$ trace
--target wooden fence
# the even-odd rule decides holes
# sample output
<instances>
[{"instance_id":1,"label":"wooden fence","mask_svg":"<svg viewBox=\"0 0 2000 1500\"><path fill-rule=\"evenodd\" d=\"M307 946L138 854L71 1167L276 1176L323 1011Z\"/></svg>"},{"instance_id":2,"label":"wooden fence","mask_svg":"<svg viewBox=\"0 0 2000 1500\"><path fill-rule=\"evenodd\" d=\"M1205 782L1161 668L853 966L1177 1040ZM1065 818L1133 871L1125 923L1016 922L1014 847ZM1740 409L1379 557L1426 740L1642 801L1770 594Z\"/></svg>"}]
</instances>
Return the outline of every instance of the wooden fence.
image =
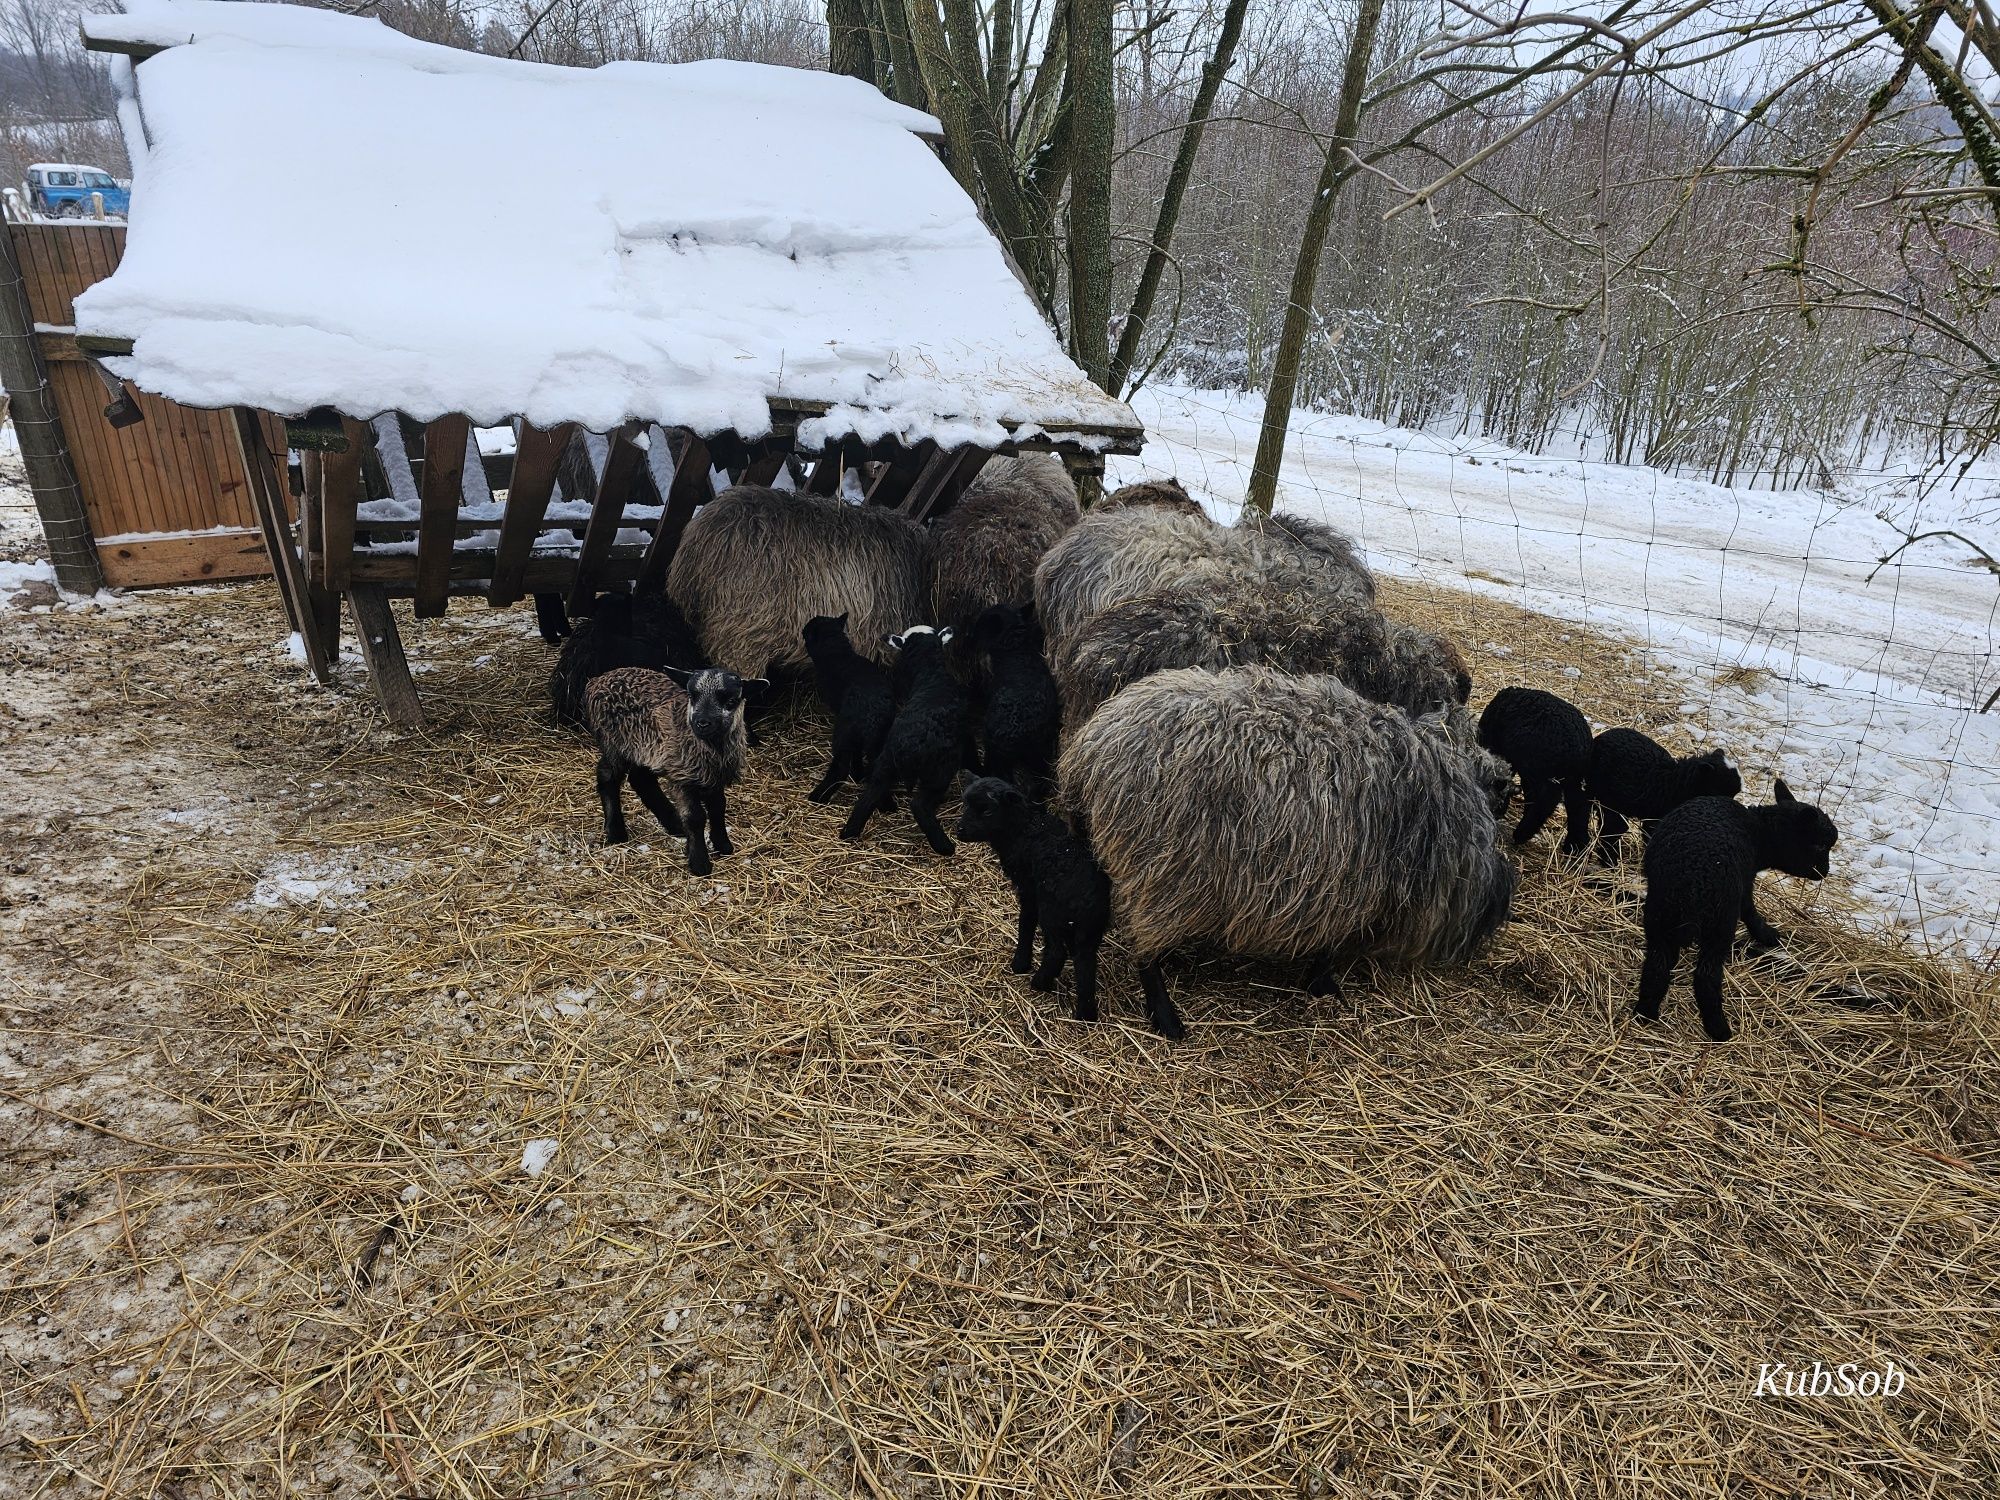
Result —
<instances>
[{"instance_id":1,"label":"wooden fence","mask_svg":"<svg viewBox=\"0 0 2000 1500\"><path fill-rule=\"evenodd\" d=\"M107 584L131 587L254 577L270 573L270 564L245 479L231 413L188 408L132 391L144 420L114 428L103 413L111 397L99 375L77 350L72 301L79 292L110 275L122 255L126 227L85 222L5 225L18 258L41 353ZM282 427L273 419L266 434L275 451L282 451Z\"/></svg>"}]
</instances>

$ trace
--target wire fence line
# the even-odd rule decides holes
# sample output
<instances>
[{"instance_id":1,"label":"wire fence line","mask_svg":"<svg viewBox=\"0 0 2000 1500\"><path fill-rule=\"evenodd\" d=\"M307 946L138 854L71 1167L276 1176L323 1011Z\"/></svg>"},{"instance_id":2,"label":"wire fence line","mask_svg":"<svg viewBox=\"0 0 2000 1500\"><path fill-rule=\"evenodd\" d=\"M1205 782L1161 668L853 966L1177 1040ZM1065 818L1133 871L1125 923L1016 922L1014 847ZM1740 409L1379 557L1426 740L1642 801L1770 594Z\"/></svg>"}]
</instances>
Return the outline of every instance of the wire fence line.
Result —
<instances>
[{"instance_id":1,"label":"wire fence line","mask_svg":"<svg viewBox=\"0 0 2000 1500\"><path fill-rule=\"evenodd\" d=\"M1583 457L1532 456L1481 441L1399 432L1351 418L1297 414L1277 503L1348 530L1377 571L1463 592L1469 620L1501 645L1501 610L1479 610L1490 599L1624 640L1678 683L1682 700L1656 706L1698 743L1723 747L1746 773L1746 794L1767 796L1766 768L1816 797L1842 827L1841 863L1885 924L1924 949L1991 964L2000 953L2000 713L1977 712L2000 679L2000 580L1969 567L1945 547L1884 557L1903 538L1857 496L1821 491L1754 491ZM1239 504L1255 446L1258 403L1231 394L1172 388L1141 398L1151 440L1142 458L1113 463L1113 478L1176 474L1230 519ZM1502 657L1479 674L1474 707L1507 680Z\"/></svg>"}]
</instances>

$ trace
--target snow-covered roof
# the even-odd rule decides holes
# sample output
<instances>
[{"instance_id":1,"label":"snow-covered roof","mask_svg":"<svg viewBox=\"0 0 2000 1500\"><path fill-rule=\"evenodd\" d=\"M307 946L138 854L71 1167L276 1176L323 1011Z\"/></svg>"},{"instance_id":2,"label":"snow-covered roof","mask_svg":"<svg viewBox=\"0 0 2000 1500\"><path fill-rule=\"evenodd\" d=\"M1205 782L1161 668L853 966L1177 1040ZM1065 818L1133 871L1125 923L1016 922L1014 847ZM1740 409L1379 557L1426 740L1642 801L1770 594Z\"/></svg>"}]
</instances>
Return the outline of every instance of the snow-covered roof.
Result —
<instances>
[{"instance_id":1,"label":"snow-covered roof","mask_svg":"<svg viewBox=\"0 0 2000 1500\"><path fill-rule=\"evenodd\" d=\"M24 169L28 172L63 172L90 173L111 176L110 172L103 167L63 162L41 162L30 164Z\"/></svg>"},{"instance_id":2,"label":"snow-covered roof","mask_svg":"<svg viewBox=\"0 0 2000 1500\"><path fill-rule=\"evenodd\" d=\"M799 415L802 448L847 436L993 445L1018 430L1137 437L1131 409L1099 392L1065 354L961 189L922 138L938 125L857 80L819 72L723 61L565 68L458 51L410 39L371 19L282 5L192 0L128 0L126 13L84 17L88 44L141 59L115 66L136 171L129 239L119 270L75 301L79 335L132 343L109 367L145 389L197 407L243 405L291 414L326 405L360 417L397 409L421 420L459 411L486 425L518 414L539 425L575 420L600 431L632 419L752 437L769 430L772 404Z\"/></svg>"}]
</instances>

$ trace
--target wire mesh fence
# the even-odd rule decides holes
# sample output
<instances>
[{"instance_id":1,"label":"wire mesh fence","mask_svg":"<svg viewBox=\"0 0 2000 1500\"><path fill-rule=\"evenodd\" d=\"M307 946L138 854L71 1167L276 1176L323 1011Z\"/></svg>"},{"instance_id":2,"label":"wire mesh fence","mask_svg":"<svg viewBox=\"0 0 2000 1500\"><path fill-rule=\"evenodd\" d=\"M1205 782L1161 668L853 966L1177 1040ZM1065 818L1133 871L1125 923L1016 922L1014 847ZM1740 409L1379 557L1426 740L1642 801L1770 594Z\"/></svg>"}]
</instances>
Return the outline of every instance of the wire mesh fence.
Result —
<instances>
[{"instance_id":1,"label":"wire mesh fence","mask_svg":"<svg viewBox=\"0 0 2000 1500\"><path fill-rule=\"evenodd\" d=\"M1581 458L1527 455L1487 441L1394 430L1349 417L1300 413L1289 442L1278 507L1322 518L1355 536L1378 573L1456 592L1479 678L1474 706L1507 681L1520 608L1631 643L1651 668L1635 722L1678 750L1722 746L1745 774L1746 797L1764 801L1776 775L1821 803L1843 830L1838 862L1875 922L1929 951L1989 962L2000 947L2000 712L1978 712L2000 683L2000 581L1948 545L1907 548L1885 563L1901 536L1876 513L1893 484L1839 491L1730 488L1659 471ZM1151 441L1142 458L1112 464L1113 480L1174 473L1233 517L1254 455L1260 402L1228 393L1171 388L1139 395ZM1574 663L1563 671L1601 729L1636 700Z\"/></svg>"}]
</instances>

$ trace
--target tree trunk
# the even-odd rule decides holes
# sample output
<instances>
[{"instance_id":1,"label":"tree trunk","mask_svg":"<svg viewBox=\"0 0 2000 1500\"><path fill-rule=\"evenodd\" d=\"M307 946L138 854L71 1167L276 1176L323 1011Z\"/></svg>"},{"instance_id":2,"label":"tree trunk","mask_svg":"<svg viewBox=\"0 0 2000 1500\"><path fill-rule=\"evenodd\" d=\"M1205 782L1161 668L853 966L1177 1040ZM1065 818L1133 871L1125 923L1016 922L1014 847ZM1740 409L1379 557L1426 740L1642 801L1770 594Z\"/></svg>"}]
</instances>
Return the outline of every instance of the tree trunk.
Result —
<instances>
[{"instance_id":1,"label":"tree trunk","mask_svg":"<svg viewBox=\"0 0 2000 1500\"><path fill-rule=\"evenodd\" d=\"M829 71L857 78L879 86L881 80L876 71L873 46L869 34L869 15L865 0L826 0L829 55Z\"/></svg>"},{"instance_id":2,"label":"tree trunk","mask_svg":"<svg viewBox=\"0 0 2000 1500\"><path fill-rule=\"evenodd\" d=\"M1383 10L1383 0L1361 0L1349 42L1333 133L1304 228L1276 354L1245 508L1271 512L1321 259L1337 192L1354 170L1345 155L1356 139L1375 38Z\"/></svg>"},{"instance_id":3,"label":"tree trunk","mask_svg":"<svg viewBox=\"0 0 2000 1500\"><path fill-rule=\"evenodd\" d=\"M1169 249L1185 192L1190 182L1206 124L1231 63L1247 10L1248 0L1229 0L1213 54L1204 68L1162 197L1151 246L1110 366L1108 388L1115 394L1122 390L1138 354L1168 259Z\"/></svg>"},{"instance_id":4,"label":"tree trunk","mask_svg":"<svg viewBox=\"0 0 2000 1500\"><path fill-rule=\"evenodd\" d=\"M1075 358L1094 383L1109 390L1110 234L1111 179L1115 129L1111 0L1071 0L1068 23L1071 132L1070 194L1068 216L1071 345Z\"/></svg>"}]
</instances>

